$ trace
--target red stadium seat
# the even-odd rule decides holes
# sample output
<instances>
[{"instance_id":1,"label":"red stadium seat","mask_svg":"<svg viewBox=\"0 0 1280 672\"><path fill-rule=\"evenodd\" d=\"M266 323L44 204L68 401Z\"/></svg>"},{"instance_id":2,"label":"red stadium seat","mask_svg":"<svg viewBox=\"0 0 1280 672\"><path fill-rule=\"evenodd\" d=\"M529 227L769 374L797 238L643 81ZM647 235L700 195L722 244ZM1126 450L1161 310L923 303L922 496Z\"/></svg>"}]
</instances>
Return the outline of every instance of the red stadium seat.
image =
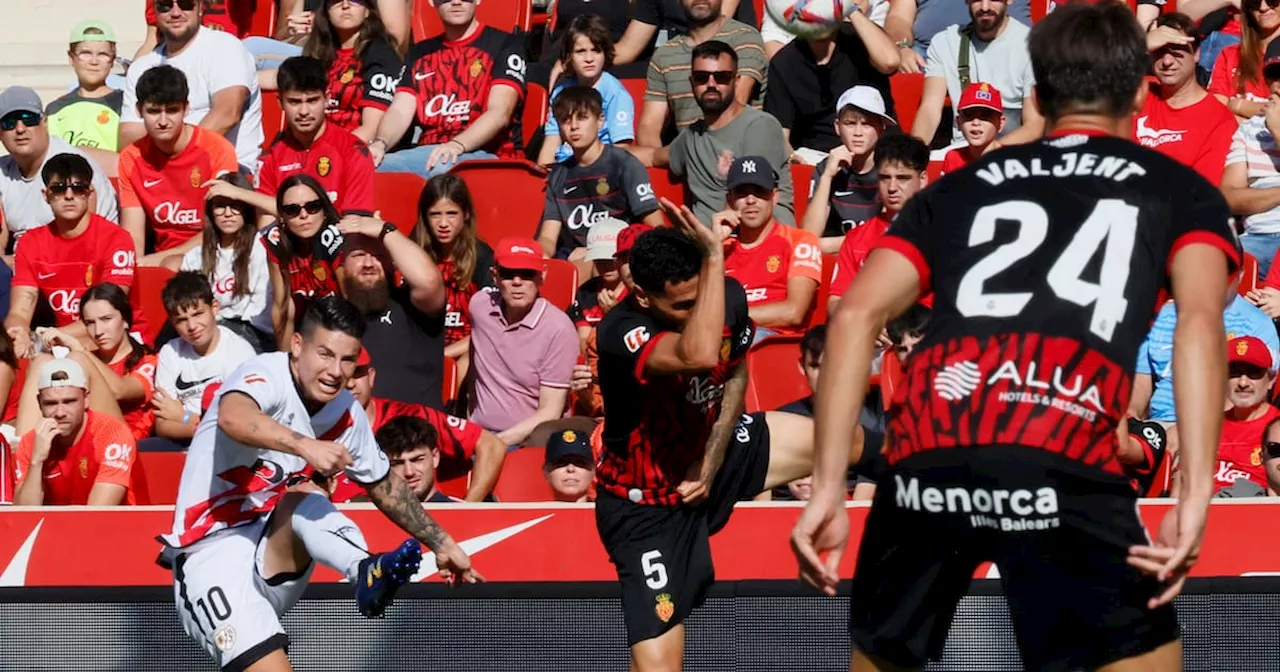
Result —
<instances>
[{"instance_id":1,"label":"red stadium seat","mask_svg":"<svg viewBox=\"0 0 1280 672\"><path fill-rule=\"evenodd\" d=\"M460 384L458 377L458 366L456 361L450 357L444 357L444 368L442 378L442 401L446 404L456 399Z\"/></svg>"},{"instance_id":2,"label":"red stadium seat","mask_svg":"<svg viewBox=\"0 0 1280 672\"><path fill-rule=\"evenodd\" d=\"M418 218L417 206L420 194L425 185L425 180L416 174L408 173L374 173L374 209L380 213L383 220L394 224L401 233L408 235L412 232Z\"/></svg>"},{"instance_id":3,"label":"red stadium seat","mask_svg":"<svg viewBox=\"0 0 1280 672\"><path fill-rule=\"evenodd\" d=\"M796 226L800 226L807 207L810 194L810 184L813 174L813 166L802 164L790 164L793 187L795 220Z\"/></svg>"},{"instance_id":4,"label":"red stadium seat","mask_svg":"<svg viewBox=\"0 0 1280 672\"><path fill-rule=\"evenodd\" d=\"M278 95L274 92L265 92L261 94L262 112L262 126L264 135L263 148L269 147L284 126L284 117Z\"/></svg>"},{"instance_id":5,"label":"red stadium seat","mask_svg":"<svg viewBox=\"0 0 1280 672\"><path fill-rule=\"evenodd\" d=\"M647 86L647 80L639 78L627 78L619 80L630 95L631 95L636 113L637 124L639 117L640 111L643 106L645 93Z\"/></svg>"},{"instance_id":6,"label":"red stadium seat","mask_svg":"<svg viewBox=\"0 0 1280 672\"><path fill-rule=\"evenodd\" d=\"M905 131L910 131L922 97L924 74L907 74L899 73L890 76L891 91L900 126Z\"/></svg>"},{"instance_id":7,"label":"red stadium seat","mask_svg":"<svg viewBox=\"0 0 1280 672\"><path fill-rule=\"evenodd\" d=\"M501 502L550 502L555 500L555 493L546 482L542 468L545 457L545 447L528 447L509 452L506 456L502 471L493 491L494 496Z\"/></svg>"},{"instance_id":8,"label":"red stadium seat","mask_svg":"<svg viewBox=\"0 0 1280 672\"><path fill-rule=\"evenodd\" d=\"M185 462L186 452L140 452L137 457L146 474L147 499L151 505L171 505L175 503L182 471Z\"/></svg>"},{"instance_id":9,"label":"red stadium seat","mask_svg":"<svg viewBox=\"0 0 1280 672\"><path fill-rule=\"evenodd\" d=\"M248 35L268 37L273 36L278 10L275 0L255 0L253 14L250 22Z\"/></svg>"},{"instance_id":10,"label":"red stadium seat","mask_svg":"<svg viewBox=\"0 0 1280 672\"><path fill-rule=\"evenodd\" d=\"M815 297L815 304L807 324L809 328L826 322L828 318L827 304L829 299L833 273L837 259L837 255L824 253L822 278Z\"/></svg>"},{"instance_id":11,"label":"red stadium seat","mask_svg":"<svg viewBox=\"0 0 1280 672\"><path fill-rule=\"evenodd\" d=\"M790 402L808 395L810 391L800 367L800 335L771 336L752 346L747 356L749 375L745 404L747 412L774 410Z\"/></svg>"},{"instance_id":12,"label":"red stadium seat","mask_svg":"<svg viewBox=\"0 0 1280 672\"><path fill-rule=\"evenodd\" d=\"M926 171L927 183L932 184L942 177L942 171L943 161L931 160L927 167Z\"/></svg>"},{"instance_id":13,"label":"red stadium seat","mask_svg":"<svg viewBox=\"0 0 1280 672\"><path fill-rule=\"evenodd\" d=\"M523 141L525 148L529 146L535 133L544 126L547 120L549 101L549 93L545 87L537 83L530 82L527 87L527 91L521 120ZM559 142L558 137L549 141Z\"/></svg>"},{"instance_id":14,"label":"red stadium seat","mask_svg":"<svg viewBox=\"0 0 1280 672\"><path fill-rule=\"evenodd\" d=\"M145 318L148 333L141 334L145 343L152 343L168 318L160 295L165 284L175 274L171 270L161 267L138 267L135 272L135 279L130 294L130 302L136 314L140 311Z\"/></svg>"},{"instance_id":15,"label":"red stadium seat","mask_svg":"<svg viewBox=\"0 0 1280 672\"><path fill-rule=\"evenodd\" d=\"M476 17L481 23L506 32L529 32L532 25L532 2L528 0L486 0L476 5ZM414 41L421 41L441 34L444 30L437 11L431 0L414 0L412 30Z\"/></svg>"},{"instance_id":16,"label":"red stadium seat","mask_svg":"<svg viewBox=\"0 0 1280 672\"><path fill-rule=\"evenodd\" d=\"M765 5L766 0L753 0L754 9L757 20L757 29L761 28L763 25L764 18L766 14Z\"/></svg>"},{"instance_id":17,"label":"red stadium seat","mask_svg":"<svg viewBox=\"0 0 1280 672\"><path fill-rule=\"evenodd\" d=\"M521 160L492 159L467 161L457 165L450 171L463 179L468 185L477 213L477 230L479 238L492 246L507 236L533 237L543 212L546 173L532 162Z\"/></svg>"},{"instance_id":18,"label":"red stadium seat","mask_svg":"<svg viewBox=\"0 0 1280 672\"><path fill-rule=\"evenodd\" d=\"M567 311L572 304L578 287L577 268L569 261L557 259L546 259L546 270L541 290L541 295L554 305L563 311Z\"/></svg>"},{"instance_id":19,"label":"red stadium seat","mask_svg":"<svg viewBox=\"0 0 1280 672\"><path fill-rule=\"evenodd\" d=\"M447 480L443 480L436 483L437 489L447 495L460 499L464 499L469 487L470 473Z\"/></svg>"},{"instance_id":20,"label":"red stadium seat","mask_svg":"<svg viewBox=\"0 0 1280 672\"><path fill-rule=\"evenodd\" d=\"M890 350L884 353L881 362L881 371L879 377L879 383L881 390L883 409L887 411L891 408L895 391L898 385L902 384L904 374L901 363L894 351Z\"/></svg>"},{"instance_id":21,"label":"red stadium seat","mask_svg":"<svg viewBox=\"0 0 1280 672\"><path fill-rule=\"evenodd\" d=\"M1239 294L1244 295L1257 288L1259 281L1259 264L1257 259L1248 253L1243 253L1241 273L1241 278L1238 289Z\"/></svg>"},{"instance_id":22,"label":"red stadium seat","mask_svg":"<svg viewBox=\"0 0 1280 672\"><path fill-rule=\"evenodd\" d=\"M665 168L648 168L648 172L655 195L658 199L665 198L678 205L683 204L687 201L684 184L673 174Z\"/></svg>"}]
</instances>

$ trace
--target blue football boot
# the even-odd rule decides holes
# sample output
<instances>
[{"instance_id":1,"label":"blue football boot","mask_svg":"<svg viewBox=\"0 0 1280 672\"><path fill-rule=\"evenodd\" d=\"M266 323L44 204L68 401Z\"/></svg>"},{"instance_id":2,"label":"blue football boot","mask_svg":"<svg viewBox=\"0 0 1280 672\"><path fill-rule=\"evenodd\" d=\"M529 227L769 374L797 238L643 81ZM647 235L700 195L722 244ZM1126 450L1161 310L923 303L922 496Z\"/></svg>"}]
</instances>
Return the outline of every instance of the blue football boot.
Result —
<instances>
[{"instance_id":1,"label":"blue football boot","mask_svg":"<svg viewBox=\"0 0 1280 672\"><path fill-rule=\"evenodd\" d=\"M368 618L381 618L386 608L391 602L396 591L411 579L418 569L422 558L422 547L416 539L408 539L393 551L371 555L359 563L359 574L356 589L356 599L361 614Z\"/></svg>"}]
</instances>

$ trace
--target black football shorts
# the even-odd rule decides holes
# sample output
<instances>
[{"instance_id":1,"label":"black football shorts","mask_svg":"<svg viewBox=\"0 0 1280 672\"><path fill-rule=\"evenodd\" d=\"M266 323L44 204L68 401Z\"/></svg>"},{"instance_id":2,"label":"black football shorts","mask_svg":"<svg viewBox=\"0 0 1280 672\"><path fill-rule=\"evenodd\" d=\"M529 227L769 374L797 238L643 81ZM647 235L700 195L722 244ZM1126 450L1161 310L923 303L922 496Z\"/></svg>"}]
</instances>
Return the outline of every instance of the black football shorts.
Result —
<instances>
[{"instance_id":1,"label":"black football shorts","mask_svg":"<svg viewBox=\"0 0 1280 672\"><path fill-rule=\"evenodd\" d=\"M1130 545L1151 543L1137 512L1135 491L1127 480L1037 449L1007 445L919 452L893 466L880 481L861 541L852 588L850 630L854 647L890 663L914 669L941 653L955 610L980 563L992 560L998 567L1026 670L1090 669L1152 650L1179 637L1176 615L1171 604L1152 611L1145 604L1162 590L1158 581L1125 564Z\"/></svg>"},{"instance_id":2,"label":"black football shorts","mask_svg":"<svg viewBox=\"0 0 1280 672\"><path fill-rule=\"evenodd\" d=\"M697 507L666 507L638 504L600 490L595 507L597 526L602 542L617 570L622 589L622 602L630 645L659 636L683 621L692 610L701 603L715 576L708 538L724 527L738 501L752 498L764 490L769 464L769 434L764 412L743 416L727 449L723 464L713 483L707 500Z\"/></svg>"}]
</instances>

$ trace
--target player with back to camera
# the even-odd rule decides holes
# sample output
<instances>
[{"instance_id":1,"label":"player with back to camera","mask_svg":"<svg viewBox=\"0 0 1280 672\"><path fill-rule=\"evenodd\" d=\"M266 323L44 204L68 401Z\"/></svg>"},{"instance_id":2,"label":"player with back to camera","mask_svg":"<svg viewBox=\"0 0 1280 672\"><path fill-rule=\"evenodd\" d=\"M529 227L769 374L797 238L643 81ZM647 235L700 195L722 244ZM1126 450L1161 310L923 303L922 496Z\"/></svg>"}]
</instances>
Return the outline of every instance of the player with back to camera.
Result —
<instances>
[{"instance_id":1,"label":"player with back to camera","mask_svg":"<svg viewBox=\"0 0 1280 672\"><path fill-rule=\"evenodd\" d=\"M1050 123L1047 139L986 154L908 202L832 316L817 398L817 458L812 497L791 536L803 580L833 596L849 528L844 498L847 452L866 387L872 352L883 325L930 290L936 291L933 318L904 368L905 399L890 412L890 474L882 480L865 526L853 581L850 623L853 671L916 669L941 652L956 607L981 561L994 561L999 568L1026 669L1179 670L1183 658L1173 601L1197 558L1211 496L1226 370L1222 311L1241 256L1222 195L1193 170L1128 140L1133 115L1142 105L1149 60L1142 31L1125 5L1073 3L1061 6L1033 28L1029 44L1039 106ZM1151 542L1137 513L1136 494L1117 453L1137 351L1167 285L1180 308L1174 347L1183 475L1176 503Z\"/></svg>"},{"instance_id":2,"label":"player with back to camera","mask_svg":"<svg viewBox=\"0 0 1280 672\"><path fill-rule=\"evenodd\" d=\"M440 575L447 583L483 581L463 549L428 515L407 483L390 470L388 459L376 443L364 411L346 388L360 352L365 323L357 308L341 297L324 297L310 304L291 340L290 351L257 355L227 377L193 437L180 484L172 532L160 538L167 548L161 556L173 566L176 604L183 627L223 668L255 672L284 672L292 669L285 653L289 641L278 618L302 596L316 560L338 571L354 584L360 613L379 618L397 590L417 571L421 556L420 541L434 552ZM414 536L389 553L369 554L360 528L331 504L326 494L307 477L331 476L341 471L365 487L370 500L401 528Z\"/></svg>"}]
</instances>

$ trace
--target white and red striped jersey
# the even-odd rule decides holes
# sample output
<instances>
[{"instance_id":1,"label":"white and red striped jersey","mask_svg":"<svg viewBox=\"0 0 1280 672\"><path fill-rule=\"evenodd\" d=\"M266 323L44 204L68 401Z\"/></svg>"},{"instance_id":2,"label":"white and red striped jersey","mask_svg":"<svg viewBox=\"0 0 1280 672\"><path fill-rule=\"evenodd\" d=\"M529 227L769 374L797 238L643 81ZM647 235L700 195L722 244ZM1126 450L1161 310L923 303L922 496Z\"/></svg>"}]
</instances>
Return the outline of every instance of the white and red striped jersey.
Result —
<instances>
[{"instance_id":1,"label":"white and red striped jersey","mask_svg":"<svg viewBox=\"0 0 1280 672\"><path fill-rule=\"evenodd\" d=\"M202 419L189 448L179 488L172 531L160 539L171 547L187 547L220 531L254 522L270 513L294 477L309 471L309 465L299 456L240 443L218 429L218 411L221 397L229 393L242 393L252 398L263 412L277 422L302 435L339 443L346 447L354 461L345 473L357 483L375 483L389 472L389 462L376 443L366 415L354 397L346 389L312 416L307 410L295 384L287 353L270 353L253 357L224 380L216 399Z\"/></svg>"}]
</instances>

